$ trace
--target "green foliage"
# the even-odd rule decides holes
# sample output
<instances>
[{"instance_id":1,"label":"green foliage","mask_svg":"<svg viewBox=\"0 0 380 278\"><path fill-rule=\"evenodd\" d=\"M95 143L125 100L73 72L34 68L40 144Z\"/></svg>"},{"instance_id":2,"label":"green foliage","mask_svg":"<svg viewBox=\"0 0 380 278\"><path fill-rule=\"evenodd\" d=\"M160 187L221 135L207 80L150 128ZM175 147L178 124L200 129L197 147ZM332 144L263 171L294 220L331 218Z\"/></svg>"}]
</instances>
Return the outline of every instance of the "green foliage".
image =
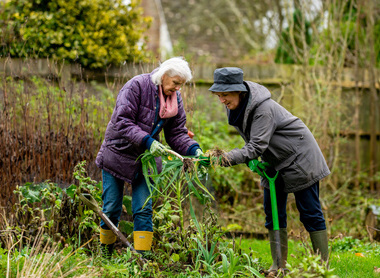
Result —
<instances>
[{"instance_id":1,"label":"green foliage","mask_svg":"<svg viewBox=\"0 0 380 278\"><path fill-rule=\"evenodd\" d=\"M334 243L332 246L332 250L336 252L344 252L352 250L357 248L361 248L362 246L362 244L360 240L359 239L355 239L351 237L345 237L343 238L338 240L334 242Z\"/></svg>"},{"instance_id":2,"label":"green foliage","mask_svg":"<svg viewBox=\"0 0 380 278\"><path fill-rule=\"evenodd\" d=\"M369 54L360 54L360 52L368 46L368 40L369 36L373 36L374 40L374 51L377 64L379 66L380 58L380 18L375 15L371 20L364 7L358 8L361 4L355 0L349 0L345 1L340 1L326 5L327 10L324 16L316 16L312 22L307 21L301 11L297 9L293 15L291 26L286 28L281 34L276 52L275 63L292 64L307 64L318 65L316 64L328 65L331 61L331 56L334 56L335 64L341 64L345 66L353 67L355 62L353 58L358 59L359 66L365 66ZM368 24L373 19L373 34L368 34ZM358 38L358 46L356 40L356 35ZM321 45L325 48L321 51Z\"/></svg>"},{"instance_id":3,"label":"green foliage","mask_svg":"<svg viewBox=\"0 0 380 278\"><path fill-rule=\"evenodd\" d=\"M197 97L197 102L199 105L193 116L189 121L189 126L198 126L200 127L199 131L195 129L196 133L196 139L200 144L204 152L209 150L218 148L227 151L237 147L244 147L244 142L240 135L238 135L235 129L229 125L223 106L216 99L212 99L213 95L206 95L199 94ZM247 166L243 165L238 165L233 167L218 167L217 169L211 168L209 171L209 175L217 195L221 197L220 201L224 202L232 195L238 191L240 191L248 179L251 187L253 175Z\"/></svg>"},{"instance_id":4,"label":"green foliage","mask_svg":"<svg viewBox=\"0 0 380 278\"><path fill-rule=\"evenodd\" d=\"M68 189L70 193L74 193L70 196L78 206L78 214L75 219L77 223L79 236L78 241L79 246L81 242L81 233L87 237L91 237L93 233L99 229L98 216L95 212L91 210L85 209L82 203L79 198L79 194L84 193L89 193L98 203L102 203L101 193L102 195L102 188L101 183L91 179L87 174L85 169L86 161L82 161L75 166L73 176L78 181L79 185L71 185Z\"/></svg>"},{"instance_id":5,"label":"green foliage","mask_svg":"<svg viewBox=\"0 0 380 278\"><path fill-rule=\"evenodd\" d=\"M142 171L151 192L150 199L157 199L157 197L162 197L164 203L169 203L173 205L174 211L179 217L181 231L184 233L183 201L188 198L193 194L204 203L207 198L213 199L213 197L199 179L198 174L200 171L200 165L196 159L187 157L183 157L182 160L172 154L167 157L163 157L163 169L161 173L158 173L155 159L153 155L147 150L141 158L142 164ZM153 183L149 180L152 179Z\"/></svg>"},{"instance_id":6,"label":"green foliage","mask_svg":"<svg viewBox=\"0 0 380 278\"><path fill-rule=\"evenodd\" d=\"M50 58L72 62L79 62L82 66L92 68L101 68L111 64L119 65L125 62L136 62L145 60L146 51L144 45L139 45L143 32L147 29L150 19L142 17L142 9L138 7L139 1L133 0L128 6L121 0L86 0L82 1L76 0L63 1L59 0L12 0L0 2L2 12L0 16L2 45L1 56L7 56L25 58Z\"/></svg>"},{"instance_id":7,"label":"green foliage","mask_svg":"<svg viewBox=\"0 0 380 278\"><path fill-rule=\"evenodd\" d=\"M100 269L92 267L90 264L90 258L86 255L82 249L73 250L72 246L62 246L45 239L42 232L40 233L31 245L24 246L17 249L13 247L8 250L0 248L0 278L11 277L95 277L99 277Z\"/></svg>"},{"instance_id":8,"label":"green foliage","mask_svg":"<svg viewBox=\"0 0 380 278\"><path fill-rule=\"evenodd\" d=\"M77 246L91 238L94 232L98 230L98 218L93 211L84 209L77 195L82 192L87 192L92 194L96 200L101 201L101 184L87 177L85 169L85 160L77 165L74 171L74 176L78 181L79 185L71 185L65 191L52 182L46 182L38 184L27 183L23 186L17 188L14 192L18 200L15 204L12 211L14 218L10 218L9 225L17 231L31 239L37 236L36 233L41 227L45 229L44 231L45 235L51 238L65 242L70 242Z\"/></svg>"},{"instance_id":9,"label":"green foliage","mask_svg":"<svg viewBox=\"0 0 380 278\"><path fill-rule=\"evenodd\" d=\"M365 239L360 240L349 237L331 239L329 242L331 249L329 262L331 273L341 278L377 277L374 271L374 266L377 267L380 257L379 248L379 244L375 242L372 243ZM305 275L296 276L296 273L301 273L301 264L305 270L311 270L309 263L313 264L319 262L317 258L309 258L303 262L304 258L309 257L310 253L307 246L307 243L289 238L289 250L288 263L294 268L298 269L293 275L296 277L315 277L315 272L311 273L305 272ZM241 239L241 246L243 253L249 253L251 249L252 255L260 264L264 269L268 269L272 262L268 240L246 239ZM356 255L359 251L360 256ZM321 275L317 277L326 277Z\"/></svg>"},{"instance_id":10,"label":"green foliage","mask_svg":"<svg viewBox=\"0 0 380 278\"><path fill-rule=\"evenodd\" d=\"M340 39L347 37L347 49L345 49L348 53L341 53L341 56L347 55L348 56L345 62L346 66L354 67L353 61L351 61L349 56L352 55L358 56L358 62L360 66L365 66L365 62L368 58L368 53L365 49L365 55L359 55L355 53L356 50L360 51L368 47L369 37L373 35L374 41L374 49L375 57L378 67L380 60L380 18L375 11L373 18L369 18L372 17L366 10L367 9L360 1L354 0L346 0L348 1L338 2L330 6L329 13L333 15L336 14L340 16L342 12L342 19L337 27L340 34ZM328 35L324 34L323 39L327 39L329 43L328 52L333 48L331 44L336 43L331 41L328 37L329 35L331 39L331 30L326 29ZM368 27L370 24L374 24L373 29L373 34L368 34ZM358 45L356 45L356 35L358 38ZM334 20L334 16L330 17Z\"/></svg>"},{"instance_id":11,"label":"green foliage","mask_svg":"<svg viewBox=\"0 0 380 278\"><path fill-rule=\"evenodd\" d=\"M253 265L253 259L246 255L237 254L237 250L230 248L229 242L222 238L223 232L221 228L216 225L217 219L209 207L210 202L213 198L207 189L200 181L198 177L200 173L198 160L193 158L179 158L170 154L168 157L163 157L163 169L161 173L157 172L154 157L147 151L141 158L144 176L151 189L151 199L158 201L163 205L155 206L155 216L153 220L155 237L157 244L154 249L157 255L155 261L174 268L182 264L193 262L194 269L212 277L234 277L240 275L254 274L262 277ZM210 217L205 221L200 222L196 217L192 203L192 195L204 206L205 204ZM184 203L188 201L191 219L185 230ZM150 178L155 182L151 184Z\"/></svg>"},{"instance_id":12,"label":"green foliage","mask_svg":"<svg viewBox=\"0 0 380 278\"><path fill-rule=\"evenodd\" d=\"M306 277L311 278L316 278L320 277L329 278L338 278L338 276L334 275L334 270L328 267L327 263L321 264L321 260L320 256L307 256L302 258L301 262L296 266L292 266L288 264L286 266L290 271L287 277L292 278Z\"/></svg>"},{"instance_id":13,"label":"green foliage","mask_svg":"<svg viewBox=\"0 0 380 278\"><path fill-rule=\"evenodd\" d=\"M119 230L123 233L129 235L133 233L133 229L134 225L133 222L124 220L120 220L119 225ZM127 215L131 216L133 215L132 210L132 196L128 195L124 195L123 198L123 211L125 211Z\"/></svg>"},{"instance_id":14,"label":"green foliage","mask_svg":"<svg viewBox=\"0 0 380 278\"><path fill-rule=\"evenodd\" d=\"M4 273L4 275L7 271L7 267L8 255L7 257L8 250L1 248L0 249L0 273Z\"/></svg>"},{"instance_id":15,"label":"green foliage","mask_svg":"<svg viewBox=\"0 0 380 278\"><path fill-rule=\"evenodd\" d=\"M99 261L97 265L104 269L102 277L144 277L146 272L145 268L141 269L137 262L137 256L133 256L133 255L130 249L126 249L120 254L118 254L109 260L104 259Z\"/></svg>"},{"instance_id":16,"label":"green foliage","mask_svg":"<svg viewBox=\"0 0 380 278\"><path fill-rule=\"evenodd\" d=\"M215 264L217 256L221 255L217 253L216 252L216 247L218 243L218 241L216 240L212 242L210 247L206 246L203 246L201 241L197 238L195 238L196 241L198 245L199 255L198 259L205 264L207 268L209 268L214 264ZM207 232L205 240L207 244L209 241L208 242Z\"/></svg>"},{"instance_id":17,"label":"green foliage","mask_svg":"<svg viewBox=\"0 0 380 278\"><path fill-rule=\"evenodd\" d=\"M351 254L356 253L361 253L369 255L372 254L379 256L380 256L380 248L379 244L375 243L372 243L357 239L350 236L347 237L339 238L338 239L333 241L331 245L331 248L333 252L342 253L346 252L350 252Z\"/></svg>"},{"instance_id":18,"label":"green foliage","mask_svg":"<svg viewBox=\"0 0 380 278\"><path fill-rule=\"evenodd\" d=\"M297 9L293 14L292 27L287 27L285 31L282 32L276 54L275 59L275 63L288 64L299 64L303 62L303 52L308 51L308 47L310 47L312 38L311 33L311 24L305 18L301 11Z\"/></svg>"}]
</instances>

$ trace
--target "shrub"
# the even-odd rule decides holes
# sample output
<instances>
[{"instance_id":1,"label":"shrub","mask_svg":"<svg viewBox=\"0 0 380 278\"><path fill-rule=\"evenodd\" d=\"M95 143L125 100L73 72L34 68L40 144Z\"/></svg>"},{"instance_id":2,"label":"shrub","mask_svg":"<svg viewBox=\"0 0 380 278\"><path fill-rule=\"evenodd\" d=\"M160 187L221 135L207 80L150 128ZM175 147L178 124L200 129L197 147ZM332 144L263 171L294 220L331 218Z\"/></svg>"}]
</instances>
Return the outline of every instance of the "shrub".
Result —
<instances>
[{"instance_id":1,"label":"shrub","mask_svg":"<svg viewBox=\"0 0 380 278\"><path fill-rule=\"evenodd\" d=\"M1 56L9 56L19 58L43 58L47 57L72 62L79 62L82 66L90 68L100 68L111 64L116 65L126 62L132 62L143 61L146 54L145 45L140 45L143 32L147 29L150 19L142 16L142 9L138 7L139 1L134 0L128 5L123 4L123 0L70 0L66 1L58 0L12 0L0 2L0 8L2 12L0 16L0 25L3 26L0 30L1 43L3 47L0 53Z\"/></svg>"}]
</instances>

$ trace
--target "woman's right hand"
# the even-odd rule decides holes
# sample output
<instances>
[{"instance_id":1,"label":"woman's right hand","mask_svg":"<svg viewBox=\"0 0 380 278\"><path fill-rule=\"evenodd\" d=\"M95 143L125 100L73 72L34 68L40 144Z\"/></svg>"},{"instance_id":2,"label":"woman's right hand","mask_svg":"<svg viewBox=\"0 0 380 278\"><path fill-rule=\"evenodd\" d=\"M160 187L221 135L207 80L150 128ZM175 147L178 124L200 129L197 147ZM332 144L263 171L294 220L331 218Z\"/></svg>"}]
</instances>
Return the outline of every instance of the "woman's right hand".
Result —
<instances>
[{"instance_id":1,"label":"woman's right hand","mask_svg":"<svg viewBox=\"0 0 380 278\"><path fill-rule=\"evenodd\" d=\"M156 140L154 140L151 145L149 150L153 156L158 157L167 154L165 146Z\"/></svg>"}]
</instances>

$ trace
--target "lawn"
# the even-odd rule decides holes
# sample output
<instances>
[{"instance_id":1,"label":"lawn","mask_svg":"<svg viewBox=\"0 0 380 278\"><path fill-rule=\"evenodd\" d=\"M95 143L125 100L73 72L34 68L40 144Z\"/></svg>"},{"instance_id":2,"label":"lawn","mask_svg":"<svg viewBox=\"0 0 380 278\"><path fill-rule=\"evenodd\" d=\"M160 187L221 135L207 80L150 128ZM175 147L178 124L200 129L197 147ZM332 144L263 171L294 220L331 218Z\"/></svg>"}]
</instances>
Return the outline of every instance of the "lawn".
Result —
<instances>
[{"instance_id":1,"label":"lawn","mask_svg":"<svg viewBox=\"0 0 380 278\"><path fill-rule=\"evenodd\" d=\"M380 277L380 247L378 243L372 243L360 241L349 237L339 239L330 240L330 255L330 269L333 269L333 274L341 278L359 278ZM259 258L260 264L265 268L269 268L272 262L269 243L267 240L247 239L242 239L241 244L242 250L248 253L252 250L253 251L253 255ZM288 262L293 268L300 264L303 258L310 253L310 243L304 243L298 240L289 239L289 251Z\"/></svg>"}]
</instances>

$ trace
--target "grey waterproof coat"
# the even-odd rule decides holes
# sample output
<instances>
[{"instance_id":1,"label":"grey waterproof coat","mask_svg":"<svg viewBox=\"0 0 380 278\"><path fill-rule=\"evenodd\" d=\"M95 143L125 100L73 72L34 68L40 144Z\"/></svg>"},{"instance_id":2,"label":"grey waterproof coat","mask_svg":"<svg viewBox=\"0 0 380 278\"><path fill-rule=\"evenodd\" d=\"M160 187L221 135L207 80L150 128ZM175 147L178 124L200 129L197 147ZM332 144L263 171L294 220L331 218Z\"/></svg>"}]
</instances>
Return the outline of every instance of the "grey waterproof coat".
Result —
<instances>
[{"instance_id":1,"label":"grey waterproof coat","mask_svg":"<svg viewBox=\"0 0 380 278\"><path fill-rule=\"evenodd\" d=\"M243 120L242 131L237 126L236 128L245 141L245 146L241 149L236 148L226 154L232 165L247 163L251 160L261 157L262 160L269 163L279 174L283 178L285 185L284 191L289 193L298 191L308 187L330 174L330 172L323 155L315 139L310 131L304 123L298 118L294 116L271 98L270 92L263 86L253 82L247 81L245 84L249 90L249 97ZM262 178L261 181L262 185L269 189L269 185L266 179ZM227 115L231 111L227 109Z\"/></svg>"},{"instance_id":2,"label":"grey waterproof coat","mask_svg":"<svg viewBox=\"0 0 380 278\"><path fill-rule=\"evenodd\" d=\"M146 149L143 143L143 138L152 133L157 112L158 87L151 80L152 73L147 74L143 74L136 76L127 82L119 92L114 110L105 133L105 137L97 156L96 161L96 165L100 168L125 181L131 183L136 175L137 171L141 170L141 162L138 158ZM186 155L189 147L197 143L188 136L188 131L185 126L186 120L186 116L183 105L181 94L177 90L178 108L178 114L172 118L166 119L164 123L155 134L152 138L159 140L158 134L163 128L166 141L171 148L179 154ZM161 169L161 158L156 158L157 165L159 172Z\"/></svg>"}]
</instances>

